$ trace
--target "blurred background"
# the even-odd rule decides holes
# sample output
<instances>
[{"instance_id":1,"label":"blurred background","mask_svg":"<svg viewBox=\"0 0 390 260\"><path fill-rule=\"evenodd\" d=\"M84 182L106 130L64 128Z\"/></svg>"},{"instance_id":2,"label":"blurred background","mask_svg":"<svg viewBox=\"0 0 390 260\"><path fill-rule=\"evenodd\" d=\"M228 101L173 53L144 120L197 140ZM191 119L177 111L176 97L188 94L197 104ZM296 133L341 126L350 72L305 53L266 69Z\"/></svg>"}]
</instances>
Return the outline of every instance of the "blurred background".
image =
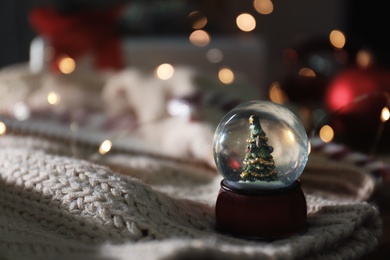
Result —
<instances>
[{"instance_id":1,"label":"blurred background","mask_svg":"<svg viewBox=\"0 0 390 260\"><path fill-rule=\"evenodd\" d=\"M0 21L2 25L0 29L0 67L29 60L30 43L38 33L29 21L29 12L32 8L40 6L52 6L64 12L85 8L97 8L109 6L117 1L127 3L128 7L121 16L120 32L123 37L131 39L143 37L162 37L179 36L187 39L194 30L202 29L208 33L212 39L217 36L238 35L245 37L259 37L266 46L266 50L257 59L267 58L266 74L261 80L264 86L268 85L283 73L280 68L284 49L297 46L312 39L320 39L327 38L330 32L335 29L342 30L351 38L359 39L356 44L366 45L370 44L374 47L387 46L374 38L369 28L375 25L375 19L380 19L380 16L376 16L366 22L366 30L358 25L361 21L360 16L364 16L363 12L368 11L365 7L359 7L359 3L364 1L322 1L315 3L303 0L294 1L294 3L277 1L266 1L262 0L254 1L223 1L219 0L205 1L154 0L142 1L137 0L133 1L124 0L108 1L101 0L97 1L84 0L80 1L46 0L38 0L23 2L18 2L10 0L0 0ZM236 18L243 13L247 13L255 20L255 27L242 30L236 25ZM194 26L195 21L199 21L203 17L208 21L202 26L201 22ZM194 11L199 11L191 16L190 13Z\"/></svg>"},{"instance_id":2,"label":"blurred background","mask_svg":"<svg viewBox=\"0 0 390 260\"><path fill-rule=\"evenodd\" d=\"M94 136L91 131L81 132L82 127L108 131L113 139L98 138L100 155L106 154L111 148L125 144L121 131L125 130L133 137L131 148L141 138L151 144L150 151L159 146L169 155L203 160L214 166L210 150L214 129L207 126L217 124L225 113L241 102L249 100L270 100L287 106L301 119L310 138L315 136L322 143L340 143L350 148L389 163L390 130L388 124L389 117L390 63L389 38L384 35L388 19L384 1L340 0L315 1L303 0L288 1L270 0L42 0L17 1L12 0L0 0L0 114L12 115L19 122L29 118L61 120L74 138L79 133L85 140ZM385 185L390 184L390 167L374 173ZM31 123L31 128L52 134L46 124L39 126ZM6 126L0 120L0 136L6 132ZM345 150L336 150L335 157L346 154ZM101 109L112 117L101 116Z\"/></svg>"},{"instance_id":3,"label":"blurred background","mask_svg":"<svg viewBox=\"0 0 390 260\"><path fill-rule=\"evenodd\" d=\"M241 1L223 0L200 1L166 0L130 1L122 0L108 1L44 0L24 1L0 0L0 68L6 68L15 64L28 63L35 74L48 68L64 74L72 74L73 66L62 72L57 59L65 52L78 66L98 70L107 68L117 70L128 67L152 70L163 64L170 70L169 66L190 65L207 74L209 82L225 85L245 85L245 91L235 93L239 100L229 105L229 109L242 99L267 99L290 106L302 120L309 133L320 134L323 141L338 140L369 153L377 152L389 144L385 123L388 119L387 96L390 80L388 70L390 54L387 50L388 42L381 32L381 27L386 24L385 7L378 1L371 2L346 0L312 1L302 0L290 1L252 0ZM95 63L80 61L83 53L92 48L98 59ZM51 47L55 55L48 59L45 47ZM90 38L98 39L95 43Z\"/></svg>"}]
</instances>

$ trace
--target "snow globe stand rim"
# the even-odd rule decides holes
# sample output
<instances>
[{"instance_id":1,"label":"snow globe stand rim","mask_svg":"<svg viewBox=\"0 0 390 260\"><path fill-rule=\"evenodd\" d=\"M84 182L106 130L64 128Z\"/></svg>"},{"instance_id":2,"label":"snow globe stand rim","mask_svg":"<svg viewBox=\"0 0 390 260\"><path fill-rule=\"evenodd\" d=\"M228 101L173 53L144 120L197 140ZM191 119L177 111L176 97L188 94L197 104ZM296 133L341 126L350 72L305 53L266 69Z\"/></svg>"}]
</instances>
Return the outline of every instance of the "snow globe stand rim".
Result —
<instances>
[{"instance_id":1,"label":"snow globe stand rim","mask_svg":"<svg viewBox=\"0 0 390 260\"><path fill-rule=\"evenodd\" d=\"M281 194L289 191L289 190L298 188L302 185L299 179L296 180L291 184L287 186L278 188L276 189L260 189L256 187L250 188L252 187L238 187L233 184L229 181L225 179L222 179L220 183L221 188L235 193L243 195L254 196L264 194Z\"/></svg>"}]
</instances>

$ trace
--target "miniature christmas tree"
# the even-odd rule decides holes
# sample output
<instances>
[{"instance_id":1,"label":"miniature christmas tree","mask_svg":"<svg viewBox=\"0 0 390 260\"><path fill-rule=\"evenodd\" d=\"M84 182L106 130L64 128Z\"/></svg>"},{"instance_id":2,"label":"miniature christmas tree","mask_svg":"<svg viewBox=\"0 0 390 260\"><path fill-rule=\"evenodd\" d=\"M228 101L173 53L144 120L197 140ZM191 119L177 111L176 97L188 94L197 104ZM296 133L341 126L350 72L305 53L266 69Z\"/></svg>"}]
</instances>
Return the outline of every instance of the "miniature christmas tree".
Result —
<instances>
[{"instance_id":1,"label":"miniature christmas tree","mask_svg":"<svg viewBox=\"0 0 390 260\"><path fill-rule=\"evenodd\" d=\"M247 142L246 155L243 161L244 167L243 171L240 175L242 181L248 181L252 182L257 181L273 181L277 179L277 172L275 169L275 164L273 158L271 154L273 151L273 147L267 144L268 140L265 133L260 124L259 118L255 115L251 115L249 119L250 128L251 132L250 137L245 141Z\"/></svg>"}]
</instances>

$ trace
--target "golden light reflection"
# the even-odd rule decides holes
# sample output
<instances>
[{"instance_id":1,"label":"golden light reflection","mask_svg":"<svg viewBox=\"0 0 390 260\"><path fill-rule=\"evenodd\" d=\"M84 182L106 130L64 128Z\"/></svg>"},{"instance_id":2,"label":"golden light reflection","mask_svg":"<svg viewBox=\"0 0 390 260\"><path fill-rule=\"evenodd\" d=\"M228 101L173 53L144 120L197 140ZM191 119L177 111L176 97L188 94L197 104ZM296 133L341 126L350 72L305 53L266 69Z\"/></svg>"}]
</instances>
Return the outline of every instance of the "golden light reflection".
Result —
<instances>
[{"instance_id":1,"label":"golden light reflection","mask_svg":"<svg viewBox=\"0 0 390 260\"><path fill-rule=\"evenodd\" d=\"M388 108L386 107L384 107L381 112L381 116L380 118L382 123L386 122L390 117L390 112Z\"/></svg>"},{"instance_id":2,"label":"golden light reflection","mask_svg":"<svg viewBox=\"0 0 390 260\"><path fill-rule=\"evenodd\" d=\"M189 19L192 25L192 28L195 29L200 29L206 26L207 22L208 22L207 18L202 12L198 11L192 11L188 16Z\"/></svg>"},{"instance_id":3,"label":"golden light reflection","mask_svg":"<svg viewBox=\"0 0 390 260\"><path fill-rule=\"evenodd\" d=\"M173 76L174 72L174 68L171 64L167 63L166 63L159 65L155 70L155 76L160 79L163 80L167 80L171 78Z\"/></svg>"},{"instance_id":4,"label":"golden light reflection","mask_svg":"<svg viewBox=\"0 0 390 260\"><path fill-rule=\"evenodd\" d=\"M312 149L311 143L312 142L308 142L308 156L311 152L311 147Z\"/></svg>"},{"instance_id":5,"label":"golden light reflection","mask_svg":"<svg viewBox=\"0 0 390 260\"><path fill-rule=\"evenodd\" d=\"M332 30L329 36L330 43L336 48L340 49L344 47L346 42L346 39L344 33L339 30Z\"/></svg>"},{"instance_id":6,"label":"golden light reflection","mask_svg":"<svg viewBox=\"0 0 390 260\"><path fill-rule=\"evenodd\" d=\"M235 77L234 73L231 69L227 67L224 67L219 70L218 75L219 80L224 84L230 84L234 82Z\"/></svg>"},{"instance_id":7,"label":"golden light reflection","mask_svg":"<svg viewBox=\"0 0 390 260\"><path fill-rule=\"evenodd\" d=\"M293 132L290 130L288 130L287 133L288 139L292 142L290 143L294 143L295 142L295 138Z\"/></svg>"},{"instance_id":8,"label":"golden light reflection","mask_svg":"<svg viewBox=\"0 0 390 260\"><path fill-rule=\"evenodd\" d=\"M331 126L327 125L325 125L320 129L319 134L319 136L322 141L326 143L328 143L332 141L334 137L334 132Z\"/></svg>"},{"instance_id":9,"label":"golden light reflection","mask_svg":"<svg viewBox=\"0 0 390 260\"><path fill-rule=\"evenodd\" d=\"M369 51L363 50L359 50L356 55L356 61L357 65L363 68L367 68L368 67L373 63L373 59L372 55Z\"/></svg>"},{"instance_id":10,"label":"golden light reflection","mask_svg":"<svg viewBox=\"0 0 390 260\"><path fill-rule=\"evenodd\" d=\"M301 76L308 77L312 77L312 78L316 77L316 73L311 69L306 67L302 68L301 68L298 73Z\"/></svg>"},{"instance_id":11,"label":"golden light reflection","mask_svg":"<svg viewBox=\"0 0 390 260\"><path fill-rule=\"evenodd\" d=\"M7 128L4 122L0 121L0 135L4 135L6 133L7 129Z\"/></svg>"},{"instance_id":12,"label":"golden light reflection","mask_svg":"<svg viewBox=\"0 0 390 260\"><path fill-rule=\"evenodd\" d=\"M104 140L101 144L99 148L99 153L103 155L107 153L111 150L112 146L112 142L110 140L106 139L107 140Z\"/></svg>"},{"instance_id":13,"label":"golden light reflection","mask_svg":"<svg viewBox=\"0 0 390 260\"><path fill-rule=\"evenodd\" d=\"M279 82L273 82L270 87L269 92L269 94L270 100L274 102L279 104L283 104L287 102L288 100L288 98L286 94L282 89Z\"/></svg>"},{"instance_id":14,"label":"golden light reflection","mask_svg":"<svg viewBox=\"0 0 390 260\"><path fill-rule=\"evenodd\" d=\"M272 13L274 8L272 1L268 0L254 0L253 3L253 5L256 11L261 14L266 15Z\"/></svg>"},{"instance_id":15,"label":"golden light reflection","mask_svg":"<svg viewBox=\"0 0 390 260\"><path fill-rule=\"evenodd\" d=\"M244 31L245 32L249 32L255 29L256 27L256 21L254 17L250 14L246 13L243 13L236 17L236 24L240 30Z\"/></svg>"},{"instance_id":16,"label":"golden light reflection","mask_svg":"<svg viewBox=\"0 0 390 260\"><path fill-rule=\"evenodd\" d=\"M196 46L201 47L207 46L210 42L210 36L206 31L202 30L195 30L194 33L193 31L189 37L190 42Z\"/></svg>"},{"instance_id":17,"label":"golden light reflection","mask_svg":"<svg viewBox=\"0 0 390 260\"><path fill-rule=\"evenodd\" d=\"M60 101L60 96L54 92L50 92L47 97L47 100L49 104L53 105L57 105Z\"/></svg>"},{"instance_id":18,"label":"golden light reflection","mask_svg":"<svg viewBox=\"0 0 390 260\"><path fill-rule=\"evenodd\" d=\"M66 56L60 59L58 64L60 72L64 74L68 74L72 73L75 69L76 68L76 64L74 60L70 57Z\"/></svg>"}]
</instances>

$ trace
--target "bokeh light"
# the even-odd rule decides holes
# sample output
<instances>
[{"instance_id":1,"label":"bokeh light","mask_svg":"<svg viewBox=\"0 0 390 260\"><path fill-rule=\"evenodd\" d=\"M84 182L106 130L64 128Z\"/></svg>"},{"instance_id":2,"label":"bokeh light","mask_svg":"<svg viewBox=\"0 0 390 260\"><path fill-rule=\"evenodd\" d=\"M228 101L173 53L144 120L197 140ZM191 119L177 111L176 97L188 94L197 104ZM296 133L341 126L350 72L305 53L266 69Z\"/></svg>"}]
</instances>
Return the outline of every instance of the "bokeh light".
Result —
<instances>
[{"instance_id":1,"label":"bokeh light","mask_svg":"<svg viewBox=\"0 0 390 260\"><path fill-rule=\"evenodd\" d=\"M274 102L279 104L283 104L287 102L288 100L288 98L285 92L283 91L279 82L273 82L270 87L269 90L269 96L270 100Z\"/></svg>"},{"instance_id":2,"label":"bokeh light","mask_svg":"<svg viewBox=\"0 0 390 260\"><path fill-rule=\"evenodd\" d=\"M4 135L6 132L7 128L4 122L0 121L0 135Z\"/></svg>"},{"instance_id":3,"label":"bokeh light","mask_svg":"<svg viewBox=\"0 0 390 260\"><path fill-rule=\"evenodd\" d=\"M326 143L328 143L332 141L334 137L334 131L331 126L327 125L323 125L325 126L322 126L319 132L319 136L322 141Z\"/></svg>"},{"instance_id":4,"label":"bokeh light","mask_svg":"<svg viewBox=\"0 0 390 260\"><path fill-rule=\"evenodd\" d=\"M241 31L248 32L253 31L256 27L256 21L254 17L250 14L246 13L243 13L236 17L236 24Z\"/></svg>"},{"instance_id":5,"label":"bokeh light","mask_svg":"<svg viewBox=\"0 0 390 260\"><path fill-rule=\"evenodd\" d=\"M75 60L70 57L66 56L59 59L58 67L61 73L66 74L70 74L75 70L76 66Z\"/></svg>"},{"instance_id":6,"label":"bokeh light","mask_svg":"<svg viewBox=\"0 0 390 260\"><path fill-rule=\"evenodd\" d=\"M54 92L50 92L47 96L47 100L49 104L53 105L57 105L60 101L60 96L56 93Z\"/></svg>"},{"instance_id":7,"label":"bokeh light","mask_svg":"<svg viewBox=\"0 0 390 260\"><path fill-rule=\"evenodd\" d=\"M232 84L234 81L235 77L234 73L231 69L227 67L224 67L219 70L218 75L219 80L224 84Z\"/></svg>"},{"instance_id":8,"label":"bokeh light","mask_svg":"<svg viewBox=\"0 0 390 260\"><path fill-rule=\"evenodd\" d=\"M390 112L388 108L386 107L384 107L381 112L381 122L383 123L387 121L390 117Z\"/></svg>"},{"instance_id":9,"label":"bokeh light","mask_svg":"<svg viewBox=\"0 0 390 260\"><path fill-rule=\"evenodd\" d=\"M213 49L208 50L206 54L207 59L212 63L218 63L222 61L224 56L222 51L220 49L216 48L211 48Z\"/></svg>"},{"instance_id":10,"label":"bokeh light","mask_svg":"<svg viewBox=\"0 0 390 260\"><path fill-rule=\"evenodd\" d=\"M206 31L202 30L195 30L194 33L193 31L189 37L190 42L196 46L201 47L207 46L210 42L211 39L209 34Z\"/></svg>"},{"instance_id":11,"label":"bokeh light","mask_svg":"<svg viewBox=\"0 0 390 260\"><path fill-rule=\"evenodd\" d=\"M303 68L301 68L298 73L300 76L309 77L313 78L317 76L316 75L315 73L312 69L305 67Z\"/></svg>"},{"instance_id":12,"label":"bokeh light","mask_svg":"<svg viewBox=\"0 0 390 260\"><path fill-rule=\"evenodd\" d=\"M356 61L357 65L358 65L363 68L367 68L368 67L373 63L373 59L372 55L369 51L363 50L359 50L356 55Z\"/></svg>"},{"instance_id":13,"label":"bokeh light","mask_svg":"<svg viewBox=\"0 0 390 260\"><path fill-rule=\"evenodd\" d=\"M346 43L346 39L344 33L339 30L332 30L329 36L330 43L335 47L335 48L340 49L344 47Z\"/></svg>"},{"instance_id":14,"label":"bokeh light","mask_svg":"<svg viewBox=\"0 0 390 260\"><path fill-rule=\"evenodd\" d=\"M107 139L108 140L104 140L101 144L99 148L99 153L103 155L107 153L111 150L112 146L112 142L111 141Z\"/></svg>"},{"instance_id":15,"label":"bokeh light","mask_svg":"<svg viewBox=\"0 0 390 260\"><path fill-rule=\"evenodd\" d=\"M273 4L271 0L254 0L253 3L253 5L256 11L261 14L265 15L269 14L273 12L274 8Z\"/></svg>"},{"instance_id":16,"label":"bokeh light","mask_svg":"<svg viewBox=\"0 0 390 260\"><path fill-rule=\"evenodd\" d=\"M167 80L169 79L173 76L174 72L174 68L171 64L165 63L158 66L155 71L155 76L158 78L162 80Z\"/></svg>"},{"instance_id":17,"label":"bokeh light","mask_svg":"<svg viewBox=\"0 0 390 260\"><path fill-rule=\"evenodd\" d=\"M206 26L207 22L208 22L207 18L202 12L198 11L192 11L188 16L188 18L190 21L192 28L198 30L196 29L201 29Z\"/></svg>"}]
</instances>

